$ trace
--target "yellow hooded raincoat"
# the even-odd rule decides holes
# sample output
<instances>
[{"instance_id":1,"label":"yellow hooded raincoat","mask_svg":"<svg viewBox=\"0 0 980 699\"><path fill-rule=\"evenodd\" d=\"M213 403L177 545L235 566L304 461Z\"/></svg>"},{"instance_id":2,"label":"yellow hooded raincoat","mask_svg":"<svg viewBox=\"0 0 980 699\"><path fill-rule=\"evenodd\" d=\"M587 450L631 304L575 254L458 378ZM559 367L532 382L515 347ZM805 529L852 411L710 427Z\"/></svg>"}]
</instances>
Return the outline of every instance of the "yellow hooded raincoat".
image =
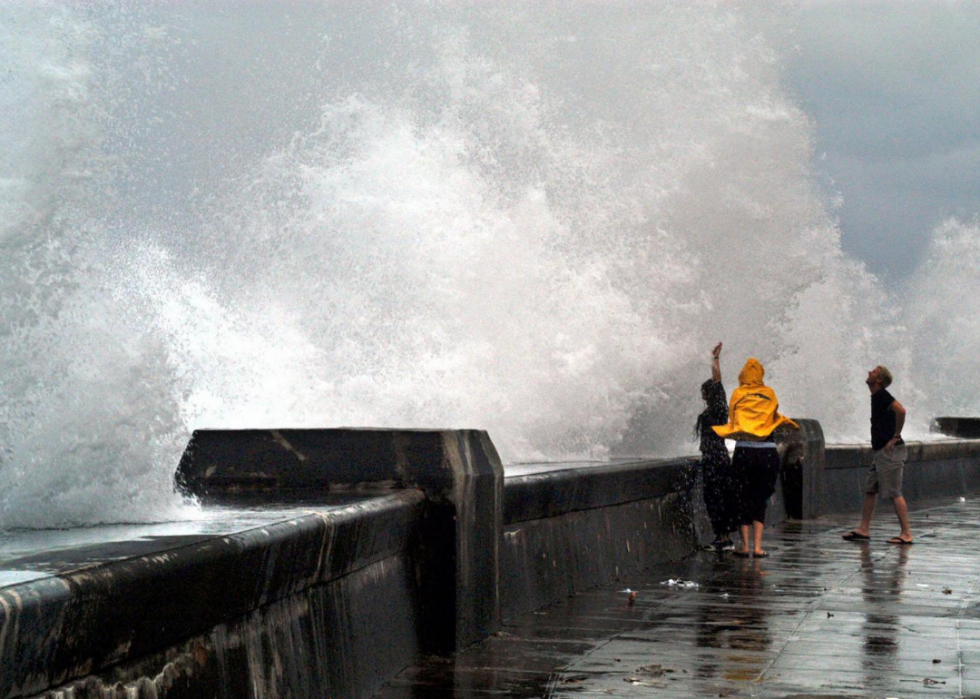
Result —
<instances>
[{"instance_id":1,"label":"yellow hooded raincoat","mask_svg":"<svg viewBox=\"0 0 980 699\"><path fill-rule=\"evenodd\" d=\"M729 424L711 427L721 438L756 440L767 437L777 428L785 424L798 429L798 424L778 413L778 400L773 389L763 384L764 369L757 359L749 357L739 375L739 386L733 393L730 400Z\"/></svg>"}]
</instances>

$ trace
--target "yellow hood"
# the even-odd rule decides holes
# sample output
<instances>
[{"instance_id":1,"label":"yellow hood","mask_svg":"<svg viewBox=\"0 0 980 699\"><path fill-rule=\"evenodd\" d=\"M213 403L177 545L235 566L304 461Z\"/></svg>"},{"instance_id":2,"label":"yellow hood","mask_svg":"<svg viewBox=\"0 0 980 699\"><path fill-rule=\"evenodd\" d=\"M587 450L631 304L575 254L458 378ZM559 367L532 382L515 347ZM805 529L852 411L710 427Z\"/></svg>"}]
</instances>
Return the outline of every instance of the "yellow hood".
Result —
<instances>
[{"instance_id":1,"label":"yellow hood","mask_svg":"<svg viewBox=\"0 0 980 699\"><path fill-rule=\"evenodd\" d=\"M740 386L762 386L765 372L763 367L757 359L753 358L749 358L740 372L738 378Z\"/></svg>"},{"instance_id":2,"label":"yellow hood","mask_svg":"<svg viewBox=\"0 0 980 699\"><path fill-rule=\"evenodd\" d=\"M798 428L796 423L778 413L778 400L774 391L763 384L764 368L757 359L749 357L739 375L739 386L733 393L730 400L729 423L711 428L722 438L739 439L756 439L768 437L774 430L782 425L788 425Z\"/></svg>"}]
</instances>

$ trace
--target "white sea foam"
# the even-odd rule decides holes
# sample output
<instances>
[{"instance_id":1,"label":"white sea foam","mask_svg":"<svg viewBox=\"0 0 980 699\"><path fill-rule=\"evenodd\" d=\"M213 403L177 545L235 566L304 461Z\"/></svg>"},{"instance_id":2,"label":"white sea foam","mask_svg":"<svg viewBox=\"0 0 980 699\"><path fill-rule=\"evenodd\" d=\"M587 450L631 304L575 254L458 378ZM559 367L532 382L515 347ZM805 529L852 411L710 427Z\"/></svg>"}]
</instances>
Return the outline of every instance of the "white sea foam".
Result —
<instances>
[{"instance_id":1,"label":"white sea foam","mask_svg":"<svg viewBox=\"0 0 980 699\"><path fill-rule=\"evenodd\" d=\"M914 368L918 389L916 397L923 413L934 416L943 415L978 416L978 391L974 377L980 375L980 317L977 311L980 298L980 223L976 219L967 222L949 218L934 230L926 261L919 267L909 285L905 302L907 325L905 345L910 364Z\"/></svg>"},{"instance_id":2,"label":"white sea foam","mask_svg":"<svg viewBox=\"0 0 980 699\"><path fill-rule=\"evenodd\" d=\"M976 274L976 228L951 223L941 230L904 316L861 265L842 255L837 227L810 179L810 122L780 86L782 26L776 12L688 2L554 7L429 4L412 7L249 3L230 16L205 3L8 4L2 7L0 51L11 69L0 85L0 104L14 116L0 121L5 171L0 182L0 389L0 526L41 526L79 522L156 520L190 515L169 481L189 432L200 427L372 425L487 428L506 460L601 456L616 450L668 455L686 449L710 346L723 338L729 388L746 355L762 360L788 414L819 418L831 439L863 439L867 421L863 373L880 361L893 367L923 429L927 410L976 412L977 403L948 368L971 368L979 333L964 316L944 316L932 298ZM931 333L957 349L952 365L917 336Z\"/></svg>"}]
</instances>

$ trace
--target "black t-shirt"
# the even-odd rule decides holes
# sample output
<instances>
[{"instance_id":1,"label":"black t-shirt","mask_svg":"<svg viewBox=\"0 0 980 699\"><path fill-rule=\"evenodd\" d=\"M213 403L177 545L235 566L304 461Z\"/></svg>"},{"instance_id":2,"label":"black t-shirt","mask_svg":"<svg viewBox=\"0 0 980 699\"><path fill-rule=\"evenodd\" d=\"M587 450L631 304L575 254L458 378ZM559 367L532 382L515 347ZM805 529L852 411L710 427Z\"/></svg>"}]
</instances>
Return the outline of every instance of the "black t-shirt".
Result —
<instances>
[{"instance_id":1,"label":"black t-shirt","mask_svg":"<svg viewBox=\"0 0 980 699\"><path fill-rule=\"evenodd\" d=\"M871 395L871 441L873 450L881 450L895 434L896 414L890 409L895 399L886 389L882 388Z\"/></svg>"}]
</instances>

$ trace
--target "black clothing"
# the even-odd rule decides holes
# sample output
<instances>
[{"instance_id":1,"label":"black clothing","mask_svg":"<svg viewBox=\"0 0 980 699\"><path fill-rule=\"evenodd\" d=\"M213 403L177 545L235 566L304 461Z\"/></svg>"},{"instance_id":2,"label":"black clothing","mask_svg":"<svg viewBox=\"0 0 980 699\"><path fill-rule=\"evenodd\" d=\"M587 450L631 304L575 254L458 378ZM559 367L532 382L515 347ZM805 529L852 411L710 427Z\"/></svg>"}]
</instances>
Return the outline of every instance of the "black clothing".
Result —
<instances>
[{"instance_id":1,"label":"black clothing","mask_svg":"<svg viewBox=\"0 0 980 699\"><path fill-rule=\"evenodd\" d=\"M702 457L703 494L705 505L715 536L724 538L737 529L739 516L735 485L730 458L726 450L723 457L719 455L712 459Z\"/></svg>"},{"instance_id":2,"label":"black clothing","mask_svg":"<svg viewBox=\"0 0 980 699\"><path fill-rule=\"evenodd\" d=\"M698 416L695 430L696 436L700 442L700 450L703 455L720 451L724 451L727 458L727 451L723 439L717 435L711 427L727 424L729 416L728 411L727 396L722 383L709 380L703 383L701 388L707 405L704 411Z\"/></svg>"},{"instance_id":3,"label":"black clothing","mask_svg":"<svg viewBox=\"0 0 980 699\"><path fill-rule=\"evenodd\" d=\"M714 534L718 537L725 537L737 528L738 520L738 510L730 458L724 441L710 428L715 425L723 425L728 423L728 409L726 393L722 384L709 379L702 386L702 391L705 396L707 407L698 417L695 430L700 442L702 476L704 501Z\"/></svg>"},{"instance_id":4,"label":"black clothing","mask_svg":"<svg viewBox=\"0 0 980 699\"><path fill-rule=\"evenodd\" d=\"M896 414L890 409L895 399L886 389L882 388L871 394L871 437L872 449L876 451L882 449L895 434L896 420Z\"/></svg>"},{"instance_id":5,"label":"black clothing","mask_svg":"<svg viewBox=\"0 0 980 699\"><path fill-rule=\"evenodd\" d=\"M778 452L774 447L761 448L745 447L736 447L732 464L739 506L739 525L751 525L753 521L765 522L765 518L768 500L775 491L775 486L781 464Z\"/></svg>"}]
</instances>

